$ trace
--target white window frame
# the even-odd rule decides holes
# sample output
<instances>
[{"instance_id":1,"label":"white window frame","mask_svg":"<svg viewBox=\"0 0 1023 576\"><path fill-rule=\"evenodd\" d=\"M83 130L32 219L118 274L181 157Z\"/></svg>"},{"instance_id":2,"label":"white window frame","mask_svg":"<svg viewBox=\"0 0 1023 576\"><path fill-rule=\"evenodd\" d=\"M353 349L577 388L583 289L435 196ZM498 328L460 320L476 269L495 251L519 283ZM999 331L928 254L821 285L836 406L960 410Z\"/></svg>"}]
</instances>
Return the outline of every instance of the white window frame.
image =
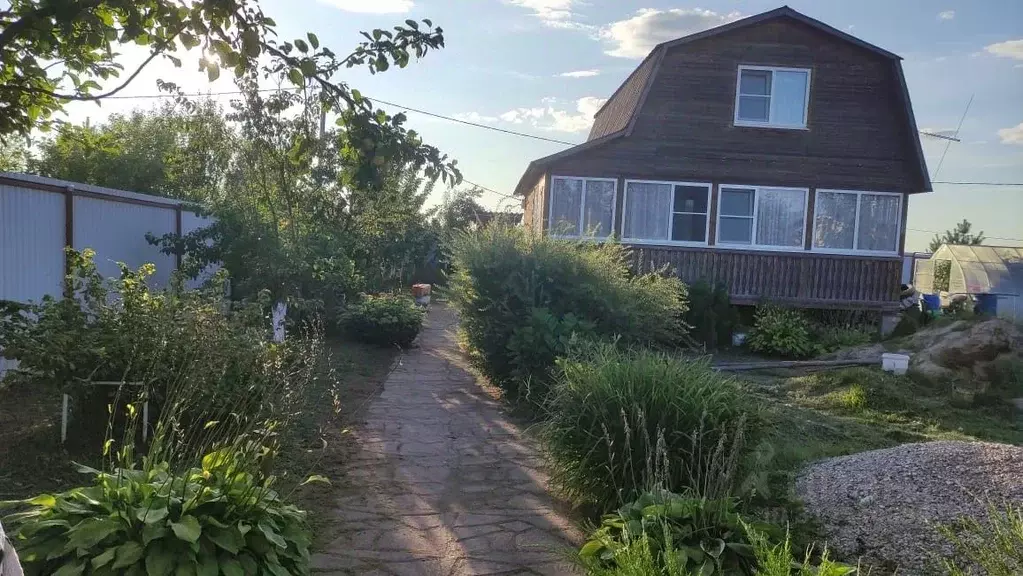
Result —
<instances>
[{"instance_id":1,"label":"white window frame","mask_svg":"<svg viewBox=\"0 0 1023 576\"><path fill-rule=\"evenodd\" d=\"M623 216L619 233L622 243L653 245L688 246L708 246L711 215L712 183L630 179L626 179L623 194ZM624 233L628 202L628 189L630 183L643 184L652 184L671 185L671 190L668 214L667 238L663 240L651 239L639 239L627 238ZM675 196L673 188L677 185L707 188L707 214L698 213L678 212L682 214L706 215L706 219L704 242L682 241L671 240L673 225Z\"/></svg>"},{"instance_id":2,"label":"white window frame","mask_svg":"<svg viewBox=\"0 0 1023 576\"><path fill-rule=\"evenodd\" d=\"M901 233L902 235L904 203L906 199L902 193L832 189L817 189L816 193L849 194L857 197L854 225L853 248L849 249L817 247L815 242L811 242L811 251L818 253L829 254L892 256L900 255ZM893 251L886 251L857 249L860 229L860 216L861 198L864 195L894 196L899 198L898 212L899 216L896 225L896 244ZM815 206L812 238L816 239L817 223L817 215Z\"/></svg>"},{"instance_id":3,"label":"white window frame","mask_svg":"<svg viewBox=\"0 0 1023 576\"><path fill-rule=\"evenodd\" d=\"M615 234L614 224L616 218L617 196L617 178L611 178L556 175L551 175L550 190L548 201L548 207L553 206L554 184L555 180L582 180L583 184L578 223L578 233L573 235L557 234L553 233L555 224L553 217L553 210L548 209L548 230L551 237L566 239L582 239L604 241L613 238ZM613 190L611 212L611 225L606 235L598 236L586 234L582 228L585 212L587 188L587 181L601 181L613 183Z\"/></svg>"},{"instance_id":4,"label":"white window frame","mask_svg":"<svg viewBox=\"0 0 1023 576\"><path fill-rule=\"evenodd\" d=\"M734 125L746 127L760 127L799 130L807 130L812 69L806 68L795 68L752 65L739 65L736 77L736 84L734 108ZM803 117L801 125L774 123L770 121L771 109L771 101L775 96L774 82L777 77L776 72L805 72L807 81L803 105ZM768 122L739 119L739 107L741 92L741 77L744 70L772 71L771 80L771 92L768 98Z\"/></svg>"},{"instance_id":5,"label":"white window frame","mask_svg":"<svg viewBox=\"0 0 1023 576\"><path fill-rule=\"evenodd\" d=\"M715 248L745 250L788 252L806 252L806 226L809 215L809 188L786 186L778 186L735 184L719 184L718 188L717 207L715 221ZM801 231L801 241L799 246L786 246L764 245L756 244L757 228L759 221L759 202L761 189L778 189L802 192L804 201L803 224ZM721 203L724 188L732 188L750 190L754 190L753 219L751 237L751 243L747 244L731 242L721 242L720 237Z\"/></svg>"}]
</instances>

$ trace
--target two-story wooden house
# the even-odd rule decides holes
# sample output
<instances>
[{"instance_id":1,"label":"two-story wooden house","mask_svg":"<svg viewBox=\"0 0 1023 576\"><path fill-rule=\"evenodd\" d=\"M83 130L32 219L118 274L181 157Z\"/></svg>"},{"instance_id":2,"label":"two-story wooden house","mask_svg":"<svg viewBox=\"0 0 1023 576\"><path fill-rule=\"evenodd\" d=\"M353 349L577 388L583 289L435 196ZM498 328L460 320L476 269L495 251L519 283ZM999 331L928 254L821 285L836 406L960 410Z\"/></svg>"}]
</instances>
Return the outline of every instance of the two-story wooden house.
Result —
<instances>
[{"instance_id":1,"label":"two-story wooden house","mask_svg":"<svg viewBox=\"0 0 1023 576\"><path fill-rule=\"evenodd\" d=\"M634 264L640 272L668 265L685 281L724 281L735 304L754 304L763 299L803 307L892 309L897 307L908 195L932 190L899 57L791 9L784 7L658 45L596 114L588 142L530 163L515 190L523 199L525 225L552 234L581 238L616 237L633 248Z\"/></svg>"}]
</instances>

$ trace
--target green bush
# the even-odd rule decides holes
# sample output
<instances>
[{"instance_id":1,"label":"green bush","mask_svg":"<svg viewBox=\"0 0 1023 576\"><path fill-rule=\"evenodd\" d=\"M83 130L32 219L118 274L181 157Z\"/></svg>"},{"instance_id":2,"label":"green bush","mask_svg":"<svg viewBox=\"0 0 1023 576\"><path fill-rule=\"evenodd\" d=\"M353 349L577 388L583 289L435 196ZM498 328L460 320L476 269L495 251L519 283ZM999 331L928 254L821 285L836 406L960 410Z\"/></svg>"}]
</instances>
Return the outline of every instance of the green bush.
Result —
<instances>
[{"instance_id":1,"label":"green bush","mask_svg":"<svg viewBox=\"0 0 1023 576\"><path fill-rule=\"evenodd\" d=\"M515 397L539 404L545 402L549 391L547 386L551 376L550 371L555 365L556 358L565 354L574 339L584 339L592 336L593 324L582 320L570 313L560 318L553 316L546 308L533 308L526 322L513 332L507 346L507 350L513 367L513 382L520 383L520 388L512 393Z\"/></svg>"},{"instance_id":2,"label":"green bush","mask_svg":"<svg viewBox=\"0 0 1023 576\"><path fill-rule=\"evenodd\" d=\"M689 286L689 308L684 320L690 327L690 332L694 339L711 349L731 346L732 335L739 321L737 309L731 305L727 286L721 283L713 285L705 281L699 281Z\"/></svg>"},{"instance_id":3,"label":"green bush","mask_svg":"<svg viewBox=\"0 0 1023 576\"><path fill-rule=\"evenodd\" d=\"M860 346L874 341L876 331L864 328L840 326L814 325L811 331L811 335L814 341L815 354L833 352L845 348Z\"/></svg>"},{"instance_id":4,"label":"green bush","mask_svg":"<svg viewBox=\"0 0 1023 576\"><path fill-rule=\"evenodd\" d=\"M812 356L818 351L812 338L809 323L799 311L770 305L758 307L753 325L747 340L748 345L753 352L774 356L801 358Z\"/></svg>"},{"instance_id":5,"label":"green bush","mask_svg":"<svg viewBox=\"0 0 1023 576\"><path fill-rule=\"evenodd\" d=\"M581 549L579 555L584 565L592 569L598 567L606 569L619 566L618 556L625 553L624 565L632 561L629 543L643 539L655 566L661 571L681 569L681 574L734 574L753 575L755 571L755 558L732 499L708 500L659 491L643 493L638 499L623 506L616 513L605 516L600 526Z\"/></svg>"},{"instance_id":6,"label":"green bush","mask_svg":"<svg viewBox=\"0 0 1023 576\"><path fill-rule=\"evenodd\" d=\"M19 361L18 369L8 372L3 382L13 385L45 386L71 394L78 401L91 389L84 384L97 381L138 382L151 400L162 401L168 389L185 376L202 381L209 397L232 390L247 391L252 387L253 367L268 349L265 343L269 326L262 311L270 305L267 299L249 303L229 303L223 296L224 275L217 276L205 290L184 290L177 277L166 290L150 289L147 282L156 269L149 263L134 271L121 264L120 278L104 279L95 268L91 249L80 253L68 250L71 271L66 280L66 290L77 297L57 299L46 297L40 302L9 309L0 316L0 346L7 357Z\"/></svg>"},{"instance_id":7,"label":"green bush","mask_svg":"<svg viewBox=\"0 0 1023 576\"><path fill-rule=\"evenodd\" d=\"M368 296L351 306L341 315L340 324L343 330L350 336L361 341L382 346L396 346L405 347L411 344L421 330L424 319L424 312L416 306L412 298L396 295L383 294L374 296Z\"/></svg>"},{"instance_id":8,"label":"green bush","mask_svg":"<svg viewBox=\"0 0 1023 576\"><path fill-rule=\"evenodd\" d=\"M454 243L454 272L450 283L452 302L459 312L464 339L479 370L513 397L520 389L523 378L536 382L549 376L551 365L536 361L544 356L525 359L521 347L510 349L509 345L519 332L518 340L528 339L521 331L531 326L536 328L535 310L540 309L564 324L552 325L548 331L555 357L563 352L559 343L570 326L599 337L620 337L621 342L673 347L686 334L682 318L686 310L685 287L679 280L655 274L634 277L627 266L627 250L616 243L571 242L531 234L519 228L494 225L460 237Z\"/></svg>"},{"instance_id":9,"label":"green bush","mask_svg":"<svg viewBox=\"0 0 1023 576\"><path fill-rule=\"evenodd\" d=\"M546 420L539 428L551 466L551 484L575 504L593 504L601 512L610 510L655 486L675 492L690 491L712 500L750 492L759 479L755 465L758 451L747 443L747 437L761 438L764 422L752 402L737 384L712 370L707 362L684 360L649 350L626 351L607 344L588 345L559 363L560 374L552 390Z\"/></svg>"},{"instance_id":10,"label":"green bush","mask_svg":"<svg viewBox=\"0 0 1023 576\"><path fill-rule=\"evenodd\" d=\"M121 469L108 473L85 469L96 477L94 484L53 495L44 494L23 502L32 508L5 519L14 530L11 535L27 575L52 575L57 576L114 574L160 576L185 575L308 574L310 536L303 511L283 503L266 481L257 481L252 474L237 470L228 459L214 453L203 459L203 466L179 475L172 474L164 463L145 470Z\"/></svg>"}]
</instances>

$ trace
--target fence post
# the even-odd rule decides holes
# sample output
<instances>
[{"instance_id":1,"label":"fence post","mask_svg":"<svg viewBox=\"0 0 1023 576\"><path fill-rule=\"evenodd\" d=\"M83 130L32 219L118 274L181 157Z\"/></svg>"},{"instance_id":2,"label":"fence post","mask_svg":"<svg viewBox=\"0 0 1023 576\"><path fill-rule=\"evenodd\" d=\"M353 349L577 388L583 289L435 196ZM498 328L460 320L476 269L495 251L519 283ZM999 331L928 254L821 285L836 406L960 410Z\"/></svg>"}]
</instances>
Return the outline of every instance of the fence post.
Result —
<instances>
[{"instance_id":1,"label":"fence post","mask_svg":"<svg viewBox=\"0 0 1023 576\"><path fill-rule=\"evenodd\" d=\"M75 191L74 186L68 185L65 189L65 218L64 243L65 247L64 260L64 273L66 278L71 274L70 263L66 250L74 247L74 203ZM65 297L70 297L70 284L65 277L64 288L64 293Z\"/></svg>"}]
</instances>

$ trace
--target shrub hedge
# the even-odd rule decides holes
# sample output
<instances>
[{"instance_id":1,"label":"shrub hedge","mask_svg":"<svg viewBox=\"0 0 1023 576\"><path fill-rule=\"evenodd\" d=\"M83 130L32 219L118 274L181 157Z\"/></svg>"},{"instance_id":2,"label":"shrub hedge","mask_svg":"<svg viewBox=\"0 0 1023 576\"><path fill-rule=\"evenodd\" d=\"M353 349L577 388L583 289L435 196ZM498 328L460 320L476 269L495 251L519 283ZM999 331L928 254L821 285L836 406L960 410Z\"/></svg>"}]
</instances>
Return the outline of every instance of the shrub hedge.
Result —
<instances>
[{"instance_id":1,"label":"shrub hedge","mask_svg":"<svg viewBox=\"0 0 1023 576\"><path fill-rule=\"evenodd\" d=\"M680 281L657 274L633 276L627 265L627 250L616 243L571 242L535 235L517 227L492 226L458 238L454 243L454 273L450 282L451 301L460 313L463 338L479 370L514 399L521 398L526 382L539 402L546 394L545 383L550 380L554 359L564 353L573 334L583 337L619 337L622 343L672 347L686 334L682 318L687 309L685 287Z\"/></svg>"},{"instance_id":2,"label":"shrub hedge","mask_svg":"<svg viewBox=\"0 0 1023 576\"><path fill-rule=\"evenodd\" d=\"M348 308L340 317L340 326L349 336L361 341L382 346L396 346L405 347L411 344L421 330L424 319L424 312L418 308L410 297L388 294L368 296Z\"/></svg>"}]
</instances>

